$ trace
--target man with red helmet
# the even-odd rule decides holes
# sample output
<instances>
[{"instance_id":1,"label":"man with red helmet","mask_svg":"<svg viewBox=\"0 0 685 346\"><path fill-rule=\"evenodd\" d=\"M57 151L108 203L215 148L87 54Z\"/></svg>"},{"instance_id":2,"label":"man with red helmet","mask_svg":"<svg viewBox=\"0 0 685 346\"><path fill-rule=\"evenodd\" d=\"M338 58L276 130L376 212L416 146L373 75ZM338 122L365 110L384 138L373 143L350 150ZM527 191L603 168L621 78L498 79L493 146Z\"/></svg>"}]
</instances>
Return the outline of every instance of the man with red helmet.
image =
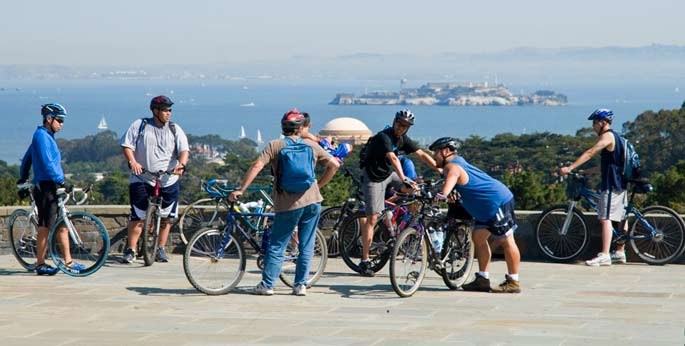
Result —
<instances>
[{"instance_id":1,"label":"man with red helmet","mask_svg":"<svg viewBox=\"0 0 685 346\"><path fill-rule=\"evenodd\" d=\"M314 141L301 138L305 117L295 108L284 114L281 120L283 139L270 141L245 174L241 187L230 194L229 201L236 201L244 192L263 168L270 163L276 179L276 187L274 191L274 209L275 215L264 260L264 268L261 282L255 287L254 294L261 295L273 295L273 287L280 274L283 258L283 254L295 228L297 226L300 252L297 262L296 275L292 294L300 296L306 295L309 267L314 250L315 234L323 199L319 189L330 181L339 167L339 162ZM317 181L312 173L311 185L306 184L300 189L295 190L286 187L282 180L290 178L283 174L286 167L279 167L287 162L282 159L285 150L296 145L305 150L311 162L301 162L311 168L317 163L326 167L323 174Z\"/></svg>"}]
</instances>

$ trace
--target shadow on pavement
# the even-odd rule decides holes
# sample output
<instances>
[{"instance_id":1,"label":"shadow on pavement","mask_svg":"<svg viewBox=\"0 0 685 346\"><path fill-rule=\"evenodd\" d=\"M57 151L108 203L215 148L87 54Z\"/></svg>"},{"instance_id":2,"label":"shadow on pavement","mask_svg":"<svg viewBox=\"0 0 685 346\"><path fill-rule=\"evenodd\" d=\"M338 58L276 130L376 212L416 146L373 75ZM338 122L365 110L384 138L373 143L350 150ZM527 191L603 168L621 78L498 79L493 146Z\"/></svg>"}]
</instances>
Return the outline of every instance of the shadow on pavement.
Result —
<instances>
[{"instance_id":1,"label":"shadow on pavement","mask_svg":"<svg viewBox=\"0 0 685 346\"><path fill-rule=\"evenodd\" d=\"M4 276L23 275L31 275L36 276L35 272L31 271L28 271L24 269L0 269L0 276Z\"/></svg>"},{"instance_id":2,"label":"shadow on pavement","mask_svg":"<svg viewBox=\"0 0 685 346\"><path fill-rule=\"evenodd\" d=\"M185 289L169 289L154 287L126 287L127 290L135 292L141 295L205 295L197 290L191 288Z\"/></svg>"}]
</instances>

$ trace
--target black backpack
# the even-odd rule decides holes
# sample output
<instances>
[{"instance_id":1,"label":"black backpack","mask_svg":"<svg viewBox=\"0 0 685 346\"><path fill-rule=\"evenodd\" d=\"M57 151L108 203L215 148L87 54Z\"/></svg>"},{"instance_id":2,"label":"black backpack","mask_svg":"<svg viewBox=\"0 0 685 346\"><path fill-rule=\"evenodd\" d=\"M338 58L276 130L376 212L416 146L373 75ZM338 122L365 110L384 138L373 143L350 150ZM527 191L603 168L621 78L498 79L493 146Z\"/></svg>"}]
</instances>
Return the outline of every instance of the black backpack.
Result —
<instances>
[{"instance_id":1,"label":"black backpack","mask_svg":"<svg viewBox=\"0 0 685 346\"><path fill-rule=\"evenodd\" d=\"M385 133L385 129L372 136L368 139L366 144L361 148L359 157L360 159L359 164L360 162L360 168L365 168L368 158L368 148L372 140L378 136L383 136L390 137ZM397 156L398 152L398 149L403 146L403 140L404 136L399 138L397 146L393 147L393 151Z\"/></svg>"}]
</instances>

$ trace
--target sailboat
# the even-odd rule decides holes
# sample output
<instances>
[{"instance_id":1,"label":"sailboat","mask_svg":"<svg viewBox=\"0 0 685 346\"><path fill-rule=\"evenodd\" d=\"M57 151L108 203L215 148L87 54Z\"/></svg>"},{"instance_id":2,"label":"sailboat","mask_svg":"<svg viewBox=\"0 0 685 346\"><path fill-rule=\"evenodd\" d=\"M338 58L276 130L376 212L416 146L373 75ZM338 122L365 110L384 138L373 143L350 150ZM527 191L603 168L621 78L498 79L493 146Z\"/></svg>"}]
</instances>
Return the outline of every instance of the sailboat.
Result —
<instances>
[{"instance_id":1,"label":"sailboat","mask_svg":"<svg viewBox=\"0 0 685 346\"><path fill-rule=\"evenodd\" d=\"M245 138L246 136L245 130L243 126L241 126L241 133L239 137L241 139Z\"/></svg>"},{"instance_id":2,"label":"sailboat","mask_svg":"<svg viewBox=\"0 0 685 346\"><path fill-rule=\"evenodd\" d=\"M257 143L260 145L264 143L260 130L258 128L257 135Z\"/></svg>"},{"instance_id":3,"label":"sailboat","mask_svg":"<svg viewBox=\"0 0 685 346\"><path fill-rule=\"evenodd\" d=\"M98 130L107 130L108 128L108 126L105 119L104 115L103 115L99 122L98 126L97 127Z\"/></svg>"}]
</instances>

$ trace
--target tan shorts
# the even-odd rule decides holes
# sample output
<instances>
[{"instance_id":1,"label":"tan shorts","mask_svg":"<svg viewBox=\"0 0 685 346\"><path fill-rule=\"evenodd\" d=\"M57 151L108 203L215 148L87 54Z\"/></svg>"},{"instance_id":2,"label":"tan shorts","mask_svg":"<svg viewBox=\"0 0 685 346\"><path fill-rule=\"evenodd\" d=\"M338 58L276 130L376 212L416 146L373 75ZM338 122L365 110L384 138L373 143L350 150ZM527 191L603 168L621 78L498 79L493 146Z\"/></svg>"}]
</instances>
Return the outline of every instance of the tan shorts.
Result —
<instances>
[{"instance_id":1,"label":"tan shorts","mask_svg":"<svg viewBox=\"0 0 685 346\"><path fill-rule=\"evenodd\" d=\"M600 197L598 215L598 219L603 220L609 219L609 220L618 222L623 220L625 216L625 208L627 204L627 191L611 191L608 190L600 192Z\"/></svg>"}]
</instances>

